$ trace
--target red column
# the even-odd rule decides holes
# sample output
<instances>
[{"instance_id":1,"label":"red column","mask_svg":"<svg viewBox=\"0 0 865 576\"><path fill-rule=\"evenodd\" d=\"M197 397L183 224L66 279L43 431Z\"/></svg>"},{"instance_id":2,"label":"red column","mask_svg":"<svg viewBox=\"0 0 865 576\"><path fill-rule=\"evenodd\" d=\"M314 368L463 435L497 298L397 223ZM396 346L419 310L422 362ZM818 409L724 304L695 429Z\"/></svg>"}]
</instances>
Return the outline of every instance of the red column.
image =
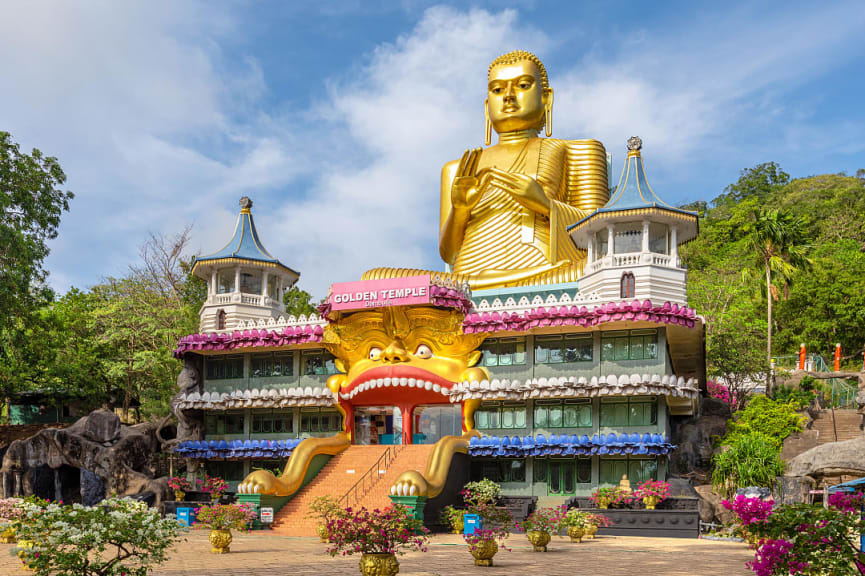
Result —
<instances>
[{"instance_id":1,"label":"red column","mask_svg":"<svg viewBox=\"0 0 865 576\"><path fill-rule=\"evenodd\" d=\"M401 405L399 408L402 414L403 430L402 429L403 439L403 444L412 444L413 428L413 415L414 405Z\"/></svg>"}]
</instances>

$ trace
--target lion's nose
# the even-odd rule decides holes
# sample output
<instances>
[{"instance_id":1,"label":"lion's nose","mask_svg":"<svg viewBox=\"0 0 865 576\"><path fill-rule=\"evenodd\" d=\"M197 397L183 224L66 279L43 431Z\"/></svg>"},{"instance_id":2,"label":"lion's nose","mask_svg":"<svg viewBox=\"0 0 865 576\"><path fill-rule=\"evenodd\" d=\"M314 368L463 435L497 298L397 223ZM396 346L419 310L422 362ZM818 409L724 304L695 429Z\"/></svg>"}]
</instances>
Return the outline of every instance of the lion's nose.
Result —
<instances>
[{"instance_id":1,"label":"lion's nose","mask_svg":"<svg viewBox=\"0 0 865 576\"><path fill-rule=\"evenodd\" d=\"M395 340L389 344L382 354L383 361L393 363L405 362L409 360L409 353L405 350L405 346L400 340Z\"/></svg>"}]
</instances>

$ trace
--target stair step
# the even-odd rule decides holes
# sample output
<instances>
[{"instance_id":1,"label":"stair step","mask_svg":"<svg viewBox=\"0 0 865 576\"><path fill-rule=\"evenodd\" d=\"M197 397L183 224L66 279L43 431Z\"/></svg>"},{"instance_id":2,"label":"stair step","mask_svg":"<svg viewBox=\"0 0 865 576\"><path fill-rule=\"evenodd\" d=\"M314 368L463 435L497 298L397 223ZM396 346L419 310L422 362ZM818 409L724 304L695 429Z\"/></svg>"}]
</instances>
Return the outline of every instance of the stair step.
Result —
<instances>
[{"instance_id":1,"label":"stair step","mask_svg":"<svg viewBox=\"0 0 865 576\"><path fill-rule=\"evenodd\" d=\"M315 536L317 520L306 517L308 507L315 498L322 495L329 495L338 499L346 494L377 461L389 447L381 446L351 446L342 453L332 458L316 477L279 511L274 520L273 531L278 534L288 536ZM402 472L413 469L423 471L433 445L409 445L400 448L395 459L390 463L385 473L380 475L373 488L356 503L349 503L352 508L366 507L370 509L387 507L390 503L388 496L390 488ZM352 469L356 470L353 475L346 472Z\"/></svg>"}]
</instances>

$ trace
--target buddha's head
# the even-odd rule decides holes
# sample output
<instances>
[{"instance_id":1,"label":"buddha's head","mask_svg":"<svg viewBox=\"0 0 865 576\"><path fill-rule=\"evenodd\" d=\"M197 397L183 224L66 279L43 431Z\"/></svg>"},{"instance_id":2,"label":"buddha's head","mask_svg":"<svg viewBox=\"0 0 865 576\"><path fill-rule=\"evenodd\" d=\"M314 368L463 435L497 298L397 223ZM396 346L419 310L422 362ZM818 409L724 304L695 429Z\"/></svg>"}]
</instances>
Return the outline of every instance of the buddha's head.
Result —
<instances>
[{"instance_id":1,"label":"buddha's head","mask_svg":"<svg viewBox=\"0 0 865 576\"><path fill-rule=\"evenodd\" d=\"M485 103L487 118L487 141L489 145L490 125L499 133L527 130L539 131L546 126L548 136L551 135L551 117L553 101L553 91L550 87L544 64L533 54L522 50L516 50L495 58L490 66L488 74L488 95Z\"/></svg>"}]
</instances>

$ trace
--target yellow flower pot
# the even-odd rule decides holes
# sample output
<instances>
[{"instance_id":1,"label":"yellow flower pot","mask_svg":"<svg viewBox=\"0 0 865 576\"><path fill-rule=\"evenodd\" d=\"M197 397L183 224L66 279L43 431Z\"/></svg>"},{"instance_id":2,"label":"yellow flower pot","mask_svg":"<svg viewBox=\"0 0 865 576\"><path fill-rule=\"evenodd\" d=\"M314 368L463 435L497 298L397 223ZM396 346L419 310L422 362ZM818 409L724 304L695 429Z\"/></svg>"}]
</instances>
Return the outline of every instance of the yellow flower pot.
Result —
<instances>
[{"instance_id":1,"label":"yellow flower pot","mask_svg":"<svg viewBox=\"0 0 865 576\"><path fill-rule=\"evenodd\" d=\"M14 527L8 526L0 532L0 543L7 543L5 544L15 543L17 540Z\"/></svg>"},{"instance_id":2,"label":"yellow flower pot","mask_svg":"<svg viewBox=\"0 0 865 576\"><path fill-rule=\"evenodd\" d=\"M211 493L210 497L213 504L214 503L218 503L221 498L221 494L215 493Z\"/></svg>"},{"instance_id":3,"label":"yellow flower pot","mask_svg":"<svg viewBox=\"0 0 865 576\"><path fill-rule=\"evenodd\" d=\"M588 525L583 528L585 532L584 537L588 539L594 539L596 534L598 530L598 526L593 524Z\"/></svg>"},{"instance_id":4,"label":"yellow flower pot","mask_svg":"<svg viewBox=\"0 0 865 576\"><path fill-rule=\"evenodd\" d=\"M475 565L489 567L493 566L493 561L492 559L498 550L498 543L494 540L485 540L475 544L473 548L470 547L470 552L475 559Z\"/></svg>"},{"instance_id":5,"label":"yellow flower pot","mask_svg":"<svg viewBox=\"0 0 865 576\"><path fill-rule=\"evenodd\" d=\"M232 540L232 535L230 530L220 530L212 529L209 536L209 539L211 543L211 553L218 554L230 553L230 549L229 547Z\"/></svg>"},{"instance_id":6,"label":"yellow flower pot","mask_svg":"<svg viewBox=\"0 0 865 576\"><path fill-rule=\"evenodd\" d=\"M320 539L320 542L325 543L329 543L330 534L328 529L327 524L318 524L317 527L317 533Z\"/></svg>"},{"instance_id":7,"label":"yellow flower pot","mask_svg":"<svg viewBox=\"0 0 865 576\"><path fill-rule=\"evenodd\" d=\"M184 501L185 496L185 492L181 490L175 490L174 493L175 497L175 501L181 502Z\"/></svg>"},{"instance_id":8,"label":"yellow flower pot","mask_svg":"<svg viewBox=\"0 0 865 576\"><path fill-rule=\"evenodd\" d=\"M568 535L572 542L581 542L581 541L585 534L585 530L583 526L569 526L567 530Z\"/></svg>"},{"instance_id":9,"label":"yellow flower pot","mask_svg":"<svg viewBox=\"0 0 865 576\"><path fill-rule=\"evenodd\" d=\"M454 525L452 529L452 534L462 534L464 530L464 520L461 515L457 520L454 521Z\"/></svg>"},{"instance_id":10,"label":"yellow flower pot","mask_svg":"<svg viewBox=\"0 0 865 576\"><path fill-rule=\"evenodd\" d=\"M647 510L654 510L659 502L658 496L647 496L643 498L643 502Z\"/></svg>"},{"instance_id":11,"label":"yellow flower pot","mask_svg":"<svg viewBox=\"0 0 865 576\"><path fill-rule=\"evenodd\" d=\"M532 545L535 552L547 552L547 545L551 539L550 532L534 530L536 531L529 531L527 535L528 539Z\"/></svg>"},{"instance_id":12,"label":"yellow flower pot","mask_svg":"<svg viewBox=\"0 0 865 576\"><path fill-rule=\"evenodd\" d=\"M362 576L395 576L399 571L399 564L394 554L371 554L363 553L359 565Z\"/></svg>"}]
</instances>

